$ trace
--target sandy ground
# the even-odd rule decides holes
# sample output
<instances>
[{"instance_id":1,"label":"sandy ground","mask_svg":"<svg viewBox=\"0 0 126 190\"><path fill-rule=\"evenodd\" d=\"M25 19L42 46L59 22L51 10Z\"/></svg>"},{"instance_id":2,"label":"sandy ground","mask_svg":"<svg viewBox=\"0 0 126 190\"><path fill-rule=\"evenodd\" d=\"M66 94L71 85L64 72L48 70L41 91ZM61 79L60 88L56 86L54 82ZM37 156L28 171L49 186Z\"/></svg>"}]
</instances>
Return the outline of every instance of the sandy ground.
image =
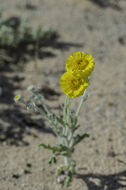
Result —
<instances>
[{"instance_id":1,"label":"sandy ground","mask_svg":"<svg viewBox=\"0 0 126 190\"><path fill-rule=\"evenodd\" d=\"M31 10L24 7L26 1L12 0L1 0L0 5L5 9L4 16L9 17L15 16L20 18L27 17L30 19L30 24L34 27L41 25L47 28L51 27L57 29L60 36L53 44L42 48L41 57L39 60L39 75L34 68L34 57L25 64L23 70L17 65L8 65L7 68L0 71L1 78L0 85L2 88L2 93L0 97L0 137L1 141L0 146L0 190L61 190L55 183L55 172L56 166L49 166L47 163L50 153L47 151L39 148L37 145L43 142L52 144L58 141L49 128L48 124L40 116L36 116L32 113L26 112L24 107L15 105L13 101L14 95L20 92L27 96L26 87L32 84L37 84L54 89L57 95L53 96L49 94L47 101L53 111L60 111L58 106L64 102L64 97L59 85L59 79L65 68L65 60L72 52L79 51L84 51L92 54L95 59L96 64L95 69L92 75L91 83L88 89L89 96L88 100L82 108L80 116L80 123L81 125L80 132L89 132L90 138L79 144L75 152L74 157L77 163L77 176L68 190L126 190L126 95L126 7L126 0L121 0L117 2L113 1L108 1L104 4L99 4L100 0L93 1L79 0L42 0L30 1L33 6ZM73 101L73 109L78 105L79 97Z\"/></svg>"}]
</instances>

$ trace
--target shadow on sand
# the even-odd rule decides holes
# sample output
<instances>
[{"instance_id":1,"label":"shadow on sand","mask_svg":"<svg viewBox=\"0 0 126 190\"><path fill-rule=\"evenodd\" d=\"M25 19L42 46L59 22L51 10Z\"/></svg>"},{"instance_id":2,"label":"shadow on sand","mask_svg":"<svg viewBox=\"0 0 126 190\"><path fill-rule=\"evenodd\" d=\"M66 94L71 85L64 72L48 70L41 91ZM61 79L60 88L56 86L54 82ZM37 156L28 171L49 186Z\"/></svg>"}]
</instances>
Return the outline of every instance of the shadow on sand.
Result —
<instances>
[{"instance_id":1,"label":"shadow on sand","mask_svg":"<svg viewBox=\"0 0 126 190\"><path fill-rule=\"evenodd\" d=\"M11 47L9 46L0 46L0 140L1 142L10 140L12 143L17 145L20 144L28 145L28 143L23 140L25 134L32 135L31 129L39 130L37 131L47 133L52 133L51 129L46 128L43 120L35 119L33 122L32 115L28 114L29 113L24 114L21 107L14 105L14 100L15 90L20 89L21 91L21 82L26 79L18 74L24 71L25 64L22 65L20 70L19 61L23 59L26 64L29 60L34 59L35 55L35 41L28 39L20 43L16 46ZM51 57L57 56L53 53L53 49L58 49L62 51L66 51L72 47L82 47L82 44L59 41L59 35L56 33L48 33L39 41L38 52L38 58L43 59L47 57ZM21 22L19 17L12 17L6 20L6 25L11 26L14 30L16 34ZM48 99L53 100L53 97L61 95L52 89L48 87L44 87L40 90L46 97ZM44 47L51 47L50 51L43 50Z\"/></svg>"},{"instance_id":2,"label":"shadow on sand","mask_svg":"<svg viewBox=\"0 0 126 190\"><path fill-rule=\"evenodd\" d=\"M17 145L15 146L24 145L29 145L29 143L28 142L24 140L24 136L27 135L33 136L35 139L37 136L37 135L32 133L34 132L31 130L34 129L40 132L53 134L54 135L51 129L46 127L44 122L43 119L34 119L30 116L32 115L27 113L26 114L22 112L20 107L16 106L14 107L16 108L12 108L2 109L4 110L0 111L0 115L2 119L2 122L0 122L0 141L2 142L6 141L11 145ZM4 127L3 125L4 122Z\"/></svg>"},{"instance_id":3,"label":"shadow on sand","mask_svg":"<svg viewBox=\"0 0 126 190\"><path fill-rule=\"evenodd\" d=\"M115 9L119 11L121 11L121 7L120 7L118 2L120 1L116 0L112 0L114 1L110 0L89 0L91 1L97 5L101 8L110 8Z\"/></svg>"},{"instance_id":4,"label":"shadow on sand","mask_svg":"<svg viewBox=\"0 0 126 190\"><path fill-rule=\"evenodd\" d=\"M65 42L59 40L59 36L58 32L55 31L50 29L51 30L44 31L40 37L38 37L38 42L36 38L34 39L32 35L32 30L33 30L29 25L28 27L26 22L25 26L22 26L25 28L21 28L22 24L22 22L20 18L18 17L11 17L4 22L4 26L10 27L12 29L14 36L15 42L17 44L14 44L10 46L5 44L6 45L0 45L0 51L2 50L6 56L11 59L11 63L17 64L21 61L25 63L30 60L33 59L31 60L35 59L36 54L36 50L37 52L38 59L42 59L46 57L51 57L57 56L52 52L54 51L50 51L42 50L46 47L50 47L56 49L58 49L64 51L68 50L71 47L82 47L82 44L77 43L73 43ZM22 31L23 29L23 33L19 33ZM23 38L22 36L23 34Z\"/></svg>"},{"instance_id":5,"label":"shadow on sand","mask_svg":"<svg viewBox=\"0 0 126 190\"><path fill-rule=\"evenodd\" d=\"M90 173L85 175L81 174L77 174L77 178L79 178L83 180L86 184L88 188L88 190L121 190L126 189L126 170L123 171L119 173L107 175L99 174L94 174ZM95 180L98 180L99 182L99 184L95 183Z\"/></svg>"}]
</instances>

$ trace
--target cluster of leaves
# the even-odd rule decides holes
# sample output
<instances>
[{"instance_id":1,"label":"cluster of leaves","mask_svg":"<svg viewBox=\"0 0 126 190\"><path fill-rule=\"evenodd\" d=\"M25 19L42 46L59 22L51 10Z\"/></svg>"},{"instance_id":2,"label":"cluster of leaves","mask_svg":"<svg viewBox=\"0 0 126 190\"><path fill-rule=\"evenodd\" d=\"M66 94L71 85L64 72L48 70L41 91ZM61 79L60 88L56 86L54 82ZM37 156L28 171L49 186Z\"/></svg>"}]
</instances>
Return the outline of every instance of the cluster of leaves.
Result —
<instances>
[{"instance_id":1,"label":"cluster of leaves","mask_svg":"<svg viewBox=\"0 0 126 190\"><path fill-rule=\"evenodd\" d=\"M23 44L27 44L26 45L31 43L34 44L38 41L43 41L55 39L57 35L57 33L55 30L51 29L45 31L41 26L40 26L35 29L32 28L29 24L27 19L24 19L20 20L16 17L13 17L9 19L3 18L2 14L3 10L1 8L0 10L0 47L9 47L16 48Z\"/></svg>"},{"instance_id":2,"label":"cluster of leaves","mask_svg":"<svg viewBox=\"0 0 126 190\"><path fill-rule=\"evenodd\" d=\"M90 136L86 133L82 134L82 135L75 133L78 129L80 127L78 124L78 119L75 114L75 113L70 110L69 108L69 104L66 104L64 111L67 118L64 121L64 117L56 115L49 110L48 107L45 102L43 95L39 93L39 88L35 86L31 86L27 89L30 90L32 94L29 98L29 100L25 101L20 95L15 97L15 101L17 102L17 101L22 103L26 105L27 109L29 109L37 113L41 114L48 120L53 131L60 140L60 143L54 146L47 144L49 145L47 145L43 143L39 145L39 146L49 150L52 151L52 155L48 162L50 163L48 164L56 163L57 161L58 156L62 156L67 158L71 160L68 164L58 169L58 175L60 175L62 171L64 174L65 178L63 182L65 186L68 186L70 182L75 171L75 163L71 158L77 144L81 142L81 141Z\"/></svg>"},{"instance_id":3,"label":"cluster of leaves","mask_svg":"<svg viewBox=\"0 0 126 190\"><path fill-rule=\"evenodd\" d=\"M53 146L42 144L38 145L41 146L46 149L51 150L53 153L54 154L57 156L60 155L67 156L71 155L72 150L71 150L66 146L62 144L56 145L58 146ZM51 163L50 160L49 163Z\"/></svg>"}]
</instances>

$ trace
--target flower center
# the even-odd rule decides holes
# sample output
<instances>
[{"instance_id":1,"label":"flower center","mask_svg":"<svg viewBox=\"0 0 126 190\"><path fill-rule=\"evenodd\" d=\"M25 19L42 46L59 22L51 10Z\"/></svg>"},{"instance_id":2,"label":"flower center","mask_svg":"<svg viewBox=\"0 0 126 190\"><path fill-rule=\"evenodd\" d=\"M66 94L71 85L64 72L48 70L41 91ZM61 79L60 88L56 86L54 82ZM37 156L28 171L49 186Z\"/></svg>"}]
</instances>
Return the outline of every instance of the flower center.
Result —
<instances>
[{"instance_id":1,"label":"flower center","mask_svg":"<svg viewBox=\"0 0 126 190\"><path fill-rule=\"evenodd\" d=\"M72 89L78 89L80 85L80 81L76 79L72 79L71 81L71 85Z\"/></svg>"},{"instance_id":2,"label":"flower center","mask_svg":"<svg viewBox=\"0 0 126 190\"><path fill-rule=\"evenodd\" d=\"M76 65L75 63L75 66L76 68L74 69L81 70L85 69L85 68L88 64L88 60L84 59L79 59L75 60Z\"/></svg>"}]
</instances>

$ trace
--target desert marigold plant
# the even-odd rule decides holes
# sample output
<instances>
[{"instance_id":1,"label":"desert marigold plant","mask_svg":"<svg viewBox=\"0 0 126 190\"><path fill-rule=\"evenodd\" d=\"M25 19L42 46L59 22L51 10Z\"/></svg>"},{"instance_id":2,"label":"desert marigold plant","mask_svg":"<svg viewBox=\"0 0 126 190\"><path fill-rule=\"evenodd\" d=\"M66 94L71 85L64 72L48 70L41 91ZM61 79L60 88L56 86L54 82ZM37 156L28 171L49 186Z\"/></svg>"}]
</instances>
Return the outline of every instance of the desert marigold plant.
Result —
<instances>
[{"instance_id":1,"label":"desert marigold plant","mask_svg":"<svg viewBox=\"0 0 126 190\"><path fill-rule=\"evenodd\" d=\"M34 112L42 114L49 122L51 128L60 141L55 147L49 144L47 145L43 143L39 145L39 146L52 151L52 155L49 160L49 164L57 163L57 158L61 155L64 159L64 164L57 167L56 176L58 181L61 185L68 186L72 180L73 177L76 172L76 163L73 157L73 154L75 150L75 146L90 135L86 133L82 134L77 133L78 129L79 129L80 125L78 125L78 117L82 106L84 102L87 98L87 94L86 90L88 86L88 78L94 68L95 63L93 58L90 54L86 54L83 52L76 52L66 59L66 68L67 72L62 75L60 79L60 85L62 90L66 96L64 105L63 110L63 115L59 116L51 112L46 104L43 96L39 92L39 87L35 86L31 86L27 89L30 90L32 94L26 102L20 94L15 97L15 102L20 102L26 105L27 108L33 110ZM80 102L75 112L69 108L73 99L73 98L81 96Z\"/></svg>"}]
</instances>

